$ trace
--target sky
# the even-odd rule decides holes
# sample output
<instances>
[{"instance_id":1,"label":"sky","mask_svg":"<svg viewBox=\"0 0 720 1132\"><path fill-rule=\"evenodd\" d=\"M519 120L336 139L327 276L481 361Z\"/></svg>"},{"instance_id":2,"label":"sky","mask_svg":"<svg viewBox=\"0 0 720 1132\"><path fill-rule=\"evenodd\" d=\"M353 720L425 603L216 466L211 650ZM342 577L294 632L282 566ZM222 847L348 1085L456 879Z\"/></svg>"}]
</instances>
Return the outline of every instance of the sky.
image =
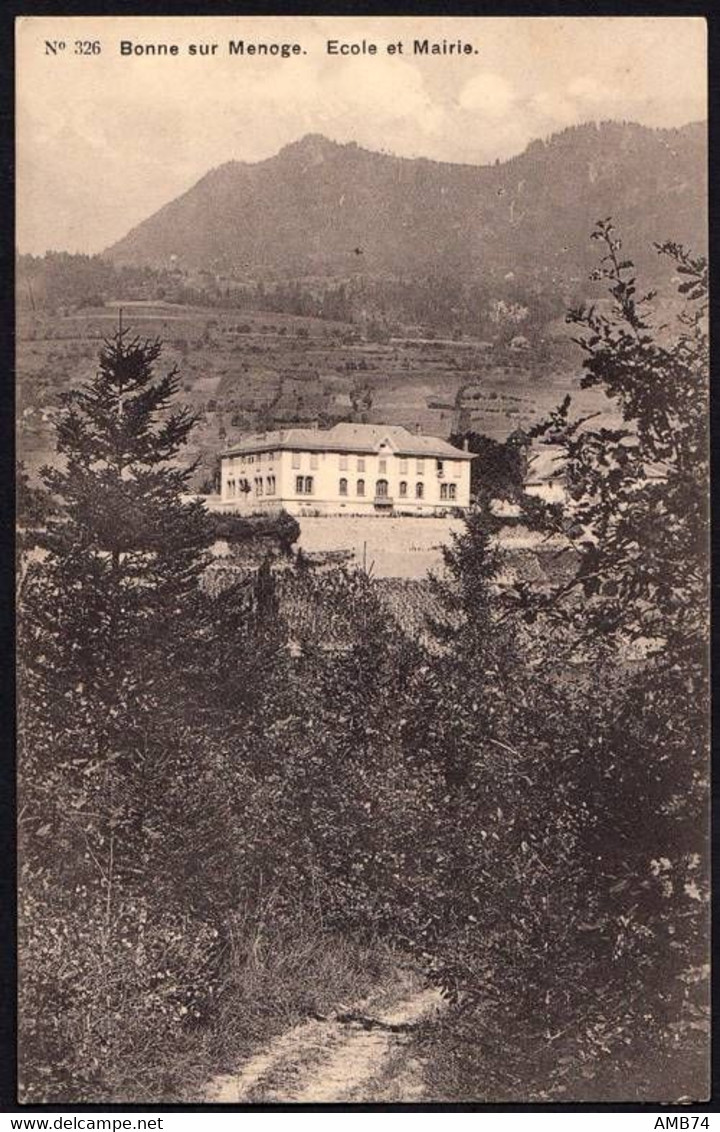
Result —
<instances>
[{"instance_id":1,"label":"sky","mask_svg":"<svg viewBox=\"0 0 720 1132\"><path fill-rule=\"evenodd\" d=\"M530 141L581 122L620 118L655 127L674 127L706 118L706 26L702 18L579 17L559 18L281 17L24 17L17 22L17 244L20 251L40 254L49 249L93 254L104 249L164 204L183 193L212 168L231 160L258 162L309 132L403 156L481 165L522 152ZM228 55L228 41L298 43L304 54L286 59ZM414 39L471 43L472 54L420 56L411 53ZM122 40L138 44L178 44L178 56L121 56ZM376 55L329 55L329 40L378 46ZM214 56L189 56L189 44L217 43ZM76 54L75 42L100 42L100 54ZM403 53L388 54L387 45L400 43ZM51 54L45 41L66 43Z\"/></svg>"}]
</instances>

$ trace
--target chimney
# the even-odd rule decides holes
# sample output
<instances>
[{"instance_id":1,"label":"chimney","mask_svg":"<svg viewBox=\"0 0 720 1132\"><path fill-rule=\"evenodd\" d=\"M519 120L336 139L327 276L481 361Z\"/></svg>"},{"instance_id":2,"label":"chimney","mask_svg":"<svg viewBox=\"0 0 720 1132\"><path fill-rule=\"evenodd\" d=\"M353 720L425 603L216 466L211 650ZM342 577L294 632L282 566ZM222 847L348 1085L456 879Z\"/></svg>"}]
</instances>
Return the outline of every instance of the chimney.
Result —
<instances>
[{"instance_id":1,"label":"chimney","mask_svg":"<svg viewBox=\"0 0 720 1132\"><path fill-rule=\"evenodd\" d=\"M463 443L463 451L468 452L469 450L469 438L465 436Z\"/></svg>"}]
</instances>

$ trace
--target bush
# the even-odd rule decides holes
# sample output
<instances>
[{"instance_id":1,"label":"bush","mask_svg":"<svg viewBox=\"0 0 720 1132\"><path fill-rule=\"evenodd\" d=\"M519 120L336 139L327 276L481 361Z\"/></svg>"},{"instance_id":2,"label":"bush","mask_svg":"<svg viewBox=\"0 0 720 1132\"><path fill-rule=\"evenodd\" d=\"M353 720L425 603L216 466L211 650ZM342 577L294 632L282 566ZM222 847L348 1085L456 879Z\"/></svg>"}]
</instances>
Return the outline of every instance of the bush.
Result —
<instances>
[{"instance_id":1,"label":"bush","mask_svg":"<svg viewBox=\"0 0 720 1132\"><path fill-rule=\"evenodd\" d=\"M448 613L439 640L451 642L418 701L412 738L444 772L447 783L437 834L425 847L447 869L445 880L425 886L417 946L455 1007L440 1036L453 1026L453 1058L440 1054L435 1089L452 1099L468 1099L481 1075L477 1051L481 1050L485 1100L698 1100L707 1091L707 766L702 742L707 714L706 454L706 265L672 244L660 249L676 261L689 303L675 341L659 343L645 309L652 297L637 299L631 263L619 259L619 243L607 221L595 233L606 249L601 273L609 282L614 307L606 316L592 308L571 313L586 354L584 385L599 385L615 399L629 427L611 430L570 419L568 399L536 435L550 431L566 451L567 502L528 511L528 521L560 535L576 554L574 573L547 593L533 592L523 581L503 590L493 585L502 566L492 550L482 512L470 516L466 531L447 556L451 577L442 585ZM647 469L661 461L665 482L647 482ZM634 643L642 643L641 659L630 659Z\"/></svg>"}]
</instances>

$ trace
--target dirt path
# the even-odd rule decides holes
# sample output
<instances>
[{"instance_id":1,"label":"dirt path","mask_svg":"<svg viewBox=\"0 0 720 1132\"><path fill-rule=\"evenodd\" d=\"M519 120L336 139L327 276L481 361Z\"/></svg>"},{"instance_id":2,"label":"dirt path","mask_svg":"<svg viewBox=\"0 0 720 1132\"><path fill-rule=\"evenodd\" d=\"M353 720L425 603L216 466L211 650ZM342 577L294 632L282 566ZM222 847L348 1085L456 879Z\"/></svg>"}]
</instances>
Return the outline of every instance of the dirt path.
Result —
<instances>
[{"instance_id":1,"label":"dirt path","mask_svg":"<svg viewBox=\"0 0 720 1132\"><path fill-rule=\"evenodd\" d=\"M310 1103L419 1100L422 1095L421 1065L410 1056L407 1046L413 1025L442 1008L442 1000L436 990L420 990L402 995L380 1009L373 1009L371 999L329 1018L306 1021L275 1039L268 1047L240 1066L237 1073L217 1077L207 1086L206 1099L213 1103L291 1102Z\"/></svg>"}]
</instances>

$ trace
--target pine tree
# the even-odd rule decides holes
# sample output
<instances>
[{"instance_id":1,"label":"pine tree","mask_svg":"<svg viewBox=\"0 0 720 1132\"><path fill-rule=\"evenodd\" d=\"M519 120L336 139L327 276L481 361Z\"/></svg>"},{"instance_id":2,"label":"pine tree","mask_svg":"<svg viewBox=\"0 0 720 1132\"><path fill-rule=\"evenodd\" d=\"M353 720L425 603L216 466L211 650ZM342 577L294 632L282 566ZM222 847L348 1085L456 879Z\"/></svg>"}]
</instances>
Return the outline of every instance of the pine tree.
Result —
<instances>
[{"instance_id":1,"label":"pine tree","mask_svg":"<svg viewBox=\"0 0 720 1132\"><path fill-rule=\"evenodd\" d=\"M68 395L57 433L57 449L64 466L42 469L42 481L57 503L57 511L41 540L47 556L37 578L32 623L36 676L67 689L93 690L110 707L117 702L124 680L139 681L161 638L165 639L196 593L208 534L201 504L180 499L193 469L173 465L196 420L186 408L171 408L179 383L176 369L159 378L154 374L162 343L130 338L127 330L118 330L100 352L98 373L90 383Z\"/></svg>"},{"instance_id":2,"label":"pine tree","mask_svg":"<svg viewBox=\"0 0 720 1132\"><path fill-rule=\"evenodd\" d=\"M23 584L31 559L32 552L36 547L52 510L52 505L47 493L31 484L29 475L22 461L18 461L16 468L16 490L15 494L16 516L16 596L20 596Z\"/></svg>"},{"instance_id":3,"label":"pine tree","mask_svg":"<svg viewBox=\"0 0 720 1132\"><path fill-rule=\"evenodd\" d=\"M29 820L57 821L53 847L29 837L27 858L45 860L47 847L64 857L69 879L81 868L76 826L66 816L75 813L94 860L103 862L103 885L119 884L122 869L139 880L150 860L144 841L147 815L154 802L148 793L158 749L171 743L170 732L183 713L179 711L192 643L203 634L204 607L198 584L208 532L202 505L180 498L192 471L173 464L194 425L192 413L171 406L179 385L175 369L158 378L154 367L161 353L160 341L140 341L121 329L102 346L96 378L68 396L57 430L57 450L63 465L42 470L41 477L55 506L37 540L45 556L28 571L19 612L20 651L20 722L23 795Z\"/></svg>"},{"instance_id":4,"label":"pine tree","mask_svg":"<svg viewBox=\"0 0 720 1132\"><path fill-rule=\"evenodd\" d=\"M207 608L199 584L209 532L202 505L181 499L191 472L176 463L195 421L190 411L172 406L179 385L175 369L160 377L154 371L162 350L159 341L141 341L120 330L102 346L96 378L68 396L56 434L60 466L41 471L55 508L34 536L45 556L30 562L19 606L20 857L22 866L20 936L24 959L24 1025L30 1028L25 1062L46 1058L56 1088L90 1090L111 1079L123 1028L110 1022L126 1011L137 1017L152 1009L154 954L162 950L167 968L179 925L196 914L209 883L200 875L190 876L187 858L207 862L212 851L214 877L234 876L218 866L220 848L234 845L221 758L184 702L194 645L207 634ZM87 1079L57 1085L66 1063L83 1063ZM193 954L178 958L188 985L197 975ZM52 1023L61 1000L70 1038Z\"/></svg>"}]
</instances>

